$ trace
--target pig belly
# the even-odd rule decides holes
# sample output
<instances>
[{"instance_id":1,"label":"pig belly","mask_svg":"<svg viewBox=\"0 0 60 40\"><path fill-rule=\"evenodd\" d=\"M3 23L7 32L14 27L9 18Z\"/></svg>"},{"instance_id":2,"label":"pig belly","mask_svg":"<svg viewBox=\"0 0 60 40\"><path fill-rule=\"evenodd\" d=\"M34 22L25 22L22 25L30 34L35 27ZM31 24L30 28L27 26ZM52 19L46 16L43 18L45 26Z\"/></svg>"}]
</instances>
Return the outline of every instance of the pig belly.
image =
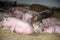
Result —
<instances>
[{"instance_id":1,"label":"pig belly","mask_svg":"<svg viewBox=\"0 0 60 40\"><path fill-rule=\"evenodd\" d=\"M15 30L16 33L27 34L32 34L32 32L31 28L25 26L23 27L16 27Z\"/></svg>"}]
</instances>

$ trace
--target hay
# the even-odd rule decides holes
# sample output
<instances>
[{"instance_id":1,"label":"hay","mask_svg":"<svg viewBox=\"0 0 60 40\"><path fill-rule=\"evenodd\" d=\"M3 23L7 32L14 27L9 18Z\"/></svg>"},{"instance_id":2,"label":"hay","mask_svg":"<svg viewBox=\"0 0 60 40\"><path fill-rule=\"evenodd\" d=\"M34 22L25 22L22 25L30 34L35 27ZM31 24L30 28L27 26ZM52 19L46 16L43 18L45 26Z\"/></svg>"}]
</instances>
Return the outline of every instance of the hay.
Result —
<instances>
[{"instance_id":1,"label":"hay","mask_svg":"<svg viewBox=\"0 0 60 40\"><path fill-rule=\"evenodd\" d=\"M15 33L10 31L11 30L1 30L0 28L0 40L60 40L60 34L52 34L44 33L37 35L30 35L18 34Z\"/></svg>"}]
</instances>

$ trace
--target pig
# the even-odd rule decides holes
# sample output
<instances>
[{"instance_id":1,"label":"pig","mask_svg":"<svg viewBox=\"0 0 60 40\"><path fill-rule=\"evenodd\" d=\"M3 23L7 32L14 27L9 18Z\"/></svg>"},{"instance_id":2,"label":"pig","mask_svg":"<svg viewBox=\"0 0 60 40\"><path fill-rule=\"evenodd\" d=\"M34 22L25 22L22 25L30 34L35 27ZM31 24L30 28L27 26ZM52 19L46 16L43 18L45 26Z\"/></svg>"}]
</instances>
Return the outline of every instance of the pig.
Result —
<instances>
[{"instance_id":1,"label":"pig","mask_svg":"<svg viewBox=\"0 0 60 40\"><path fill-rule=\"evenodd\" d=\"M2 24L3 28L1 29L8 29L12 31L12 32L15 31L16 33L27 34L32 34L33 32L32 26L27 22L25 22L17 18L11 17L7 18L4 18L4 21L3 19Z\"/></svg>"},{"instance_id":2,"label":"pig","mask_svg":"<svg viewBox=\"0 0 60 40\"><path fill-rule=\"evenodd\" d=\"M4 12L0 12L0 22L5 19L2 18L7 17L12 17L11 13Z\"/></svg>"},{"instance_id":3,"label":"pig","mask_svg":"<svg viewBox=\"0 0 60 40\"><path fill-rule=\"evenodd\" d=\"M48 27L47 29L42 32L49 33L54 33L54 29L56 28L53 27Z\"/></svg>"},{"instance_id":4,"label":"pig","mask_svg":"<svg viewBox=\"0 0 60 40\"><path fill-rule=\"evenodd\" d=\"M11 9L12 11L12 15L17 18L18 18L24 21L31 22L31 20L37 20L37 16L35 16L39 13L38 12L31 10L27 8L21 7L16 7Z\"/></svg>"},{"instance_id":5,"label":"pig","mask_svg":"<svg viewBox=\"0 0 60 40\"><path fill-rule=\"evenodd\" d=\"M31 16L32 17L31 13L30 15L28 11L30 10L20 7L16 7L11 9L13 10L12 14L13 16L20 19L24 21L30 21ZM14 9L15 9L15 10L14 11Z\"/></svg>"},{"instance_id":6,"label":"pig","mask_svg":"<svg viewBox=\"0 0 60 40\"><path fill-rule=\"evenodd\" d=\"M60 33L60 25L53 25L55 26L50 26L43 31L43 32L48 33Z\"/></svg>"},{"instance_id":7,"label":"pig","mask_svg":"<svg viewBox=\"0 0 60 40\"><path fill-rule=\"evenodd\" d=\"M60 25L60 19L58 18L45 18L47 19L42 19L42 23L47 27L53 25Z\"/></svg>"},{"instance_id":8,"label":"pig","mask_svg":"<svg viewBox=\"0 0 60 40\"><path fill-rule=\"evenodd\" d=\"M12 14L14 17L21 19L24 14L22 11L16 9Z\"/></svg>"},{"instance_id":9,"label":"pig","mask_svg":"<svg viewBox=\"0 0 60 40\"><path fill-rule=\"evenodd\" d=\"M8 12L0 12L0 17L12 17L12 14Z\"/></svg>"},{"instance_id":10,"label":"pig","mask_svg":"<svg viewBox=\"0 0 60 40\"><path fill-rule=\"evenodd\" d=\"M15 8L11 7L13 8L9 9L12 13L12 15L16 17L21 19L23 15L29 11L29 9L28 8L20 7L13 7Z\"/></svg>"},{"instance_id":11,"label":"pig","mask_svg":"<svg viewBox=\"0 0 60 40\"><path fill-rule=\"evenodd\" d=\"M22 20L24 21L31 22L37 20L38 20L38 12L30 10L27 10L29 11L24 14L26 15L23 15Z\"/></svg>"}]
</instances>

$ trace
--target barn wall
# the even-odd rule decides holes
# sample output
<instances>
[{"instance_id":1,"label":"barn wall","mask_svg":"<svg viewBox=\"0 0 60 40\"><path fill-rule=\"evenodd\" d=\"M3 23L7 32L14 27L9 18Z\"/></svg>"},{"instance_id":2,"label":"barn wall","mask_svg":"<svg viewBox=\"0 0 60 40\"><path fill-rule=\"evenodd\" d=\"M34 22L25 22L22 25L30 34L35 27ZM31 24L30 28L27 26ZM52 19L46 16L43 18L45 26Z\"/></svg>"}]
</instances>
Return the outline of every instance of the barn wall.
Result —
<instances>
[{"instance_id":1,"label":"barn wall","mask_svg":"<svg viewBox=\"0 0 60 40\"><path fill-rule=\"evenodd\" d=\"M6 1L17 1L17 4L39 4L51 7L60 7L60 0L5 0ZM3 1L5 1L3 0L1 0Z\"/></svg>"}]
</instances>

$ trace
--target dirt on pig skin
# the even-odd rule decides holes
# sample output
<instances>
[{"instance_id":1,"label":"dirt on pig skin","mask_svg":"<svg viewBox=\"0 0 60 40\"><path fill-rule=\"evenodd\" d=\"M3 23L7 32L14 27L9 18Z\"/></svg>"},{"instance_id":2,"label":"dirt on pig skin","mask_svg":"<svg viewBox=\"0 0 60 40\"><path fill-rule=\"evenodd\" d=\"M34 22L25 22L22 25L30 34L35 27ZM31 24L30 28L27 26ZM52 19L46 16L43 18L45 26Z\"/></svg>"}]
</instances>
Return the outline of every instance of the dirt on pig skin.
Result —
<instances>
[{"instance_id":1,"label":"dirt on pig skin","mask_svg":"<svg viewBox=\"0 0 60 40\"><path fill-rule=\"evenodd\" d=\"M10 17L8 18L4 18L4 20L2 22L3 28L1 29L9 29L13 32L14 30L16 33L27 34L32 34L33 32L32 26L27 22L23 22L22 20L15 18Z\"/></svg>"}]
</instances>

